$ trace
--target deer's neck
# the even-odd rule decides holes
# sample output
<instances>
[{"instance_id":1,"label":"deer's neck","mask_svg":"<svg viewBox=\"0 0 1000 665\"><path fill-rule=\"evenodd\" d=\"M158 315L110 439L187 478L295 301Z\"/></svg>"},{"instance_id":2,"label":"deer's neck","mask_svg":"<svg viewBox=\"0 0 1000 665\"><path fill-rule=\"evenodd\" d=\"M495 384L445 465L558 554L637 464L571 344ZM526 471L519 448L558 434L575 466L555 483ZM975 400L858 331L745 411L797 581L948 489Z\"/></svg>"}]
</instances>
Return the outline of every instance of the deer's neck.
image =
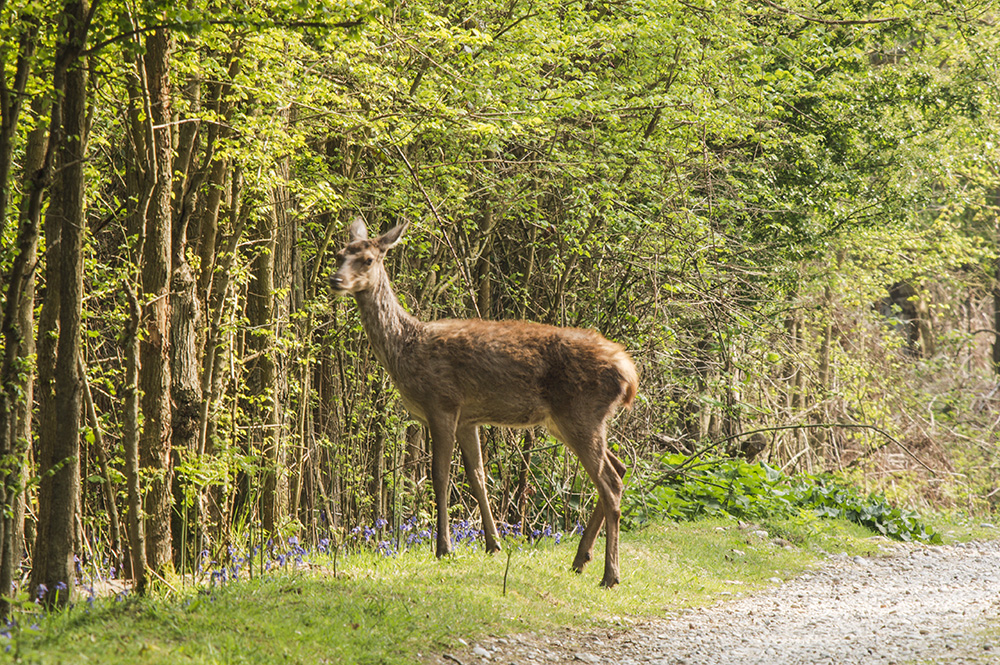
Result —
<instances>
[{"instance_id":1,"label":"deer's neck","mask_svg":"<svg viewBox=\"0 0 1000 665\"><path fill-rule=\"evenodd\" d=\"M403 308L387 277L384 273L373 288L355 294L364 328L377 358L395 381L401 376L400 365L408 343L419 335L423 324Z\"/></svg>"}]
</instances>

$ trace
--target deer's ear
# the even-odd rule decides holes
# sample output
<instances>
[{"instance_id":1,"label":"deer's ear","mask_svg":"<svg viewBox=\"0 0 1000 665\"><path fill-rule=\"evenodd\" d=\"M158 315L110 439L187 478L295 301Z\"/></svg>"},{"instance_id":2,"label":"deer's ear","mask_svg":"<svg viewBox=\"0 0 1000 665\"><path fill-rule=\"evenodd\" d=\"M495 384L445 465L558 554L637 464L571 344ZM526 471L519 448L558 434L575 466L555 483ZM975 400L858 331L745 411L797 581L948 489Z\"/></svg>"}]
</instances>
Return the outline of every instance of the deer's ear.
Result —
<instances>
[{"instance_id":1,"label":"deer's ear","mask_svg":"<svg viewBox=\"0 0 1000 665\"><path fill-rule=\"evenodd\" d=\"M386 251L400 242L402 236L408 227L409 225L409 221L404 221L391 229L381 236L377 241L382 251Z\"/></svg>"},{"instance_id":2,"label":"deer's ear","mask_svg":"<svg viewBox=\"0 0 1000 665\"><path fill-rule=\"evenodd\" d=\"M349 230L349 242L353 242L357 240L363 240L368 238L368 233L364 220L359 216L354 219L350 225Z\"/></svg>"}]
</instances>

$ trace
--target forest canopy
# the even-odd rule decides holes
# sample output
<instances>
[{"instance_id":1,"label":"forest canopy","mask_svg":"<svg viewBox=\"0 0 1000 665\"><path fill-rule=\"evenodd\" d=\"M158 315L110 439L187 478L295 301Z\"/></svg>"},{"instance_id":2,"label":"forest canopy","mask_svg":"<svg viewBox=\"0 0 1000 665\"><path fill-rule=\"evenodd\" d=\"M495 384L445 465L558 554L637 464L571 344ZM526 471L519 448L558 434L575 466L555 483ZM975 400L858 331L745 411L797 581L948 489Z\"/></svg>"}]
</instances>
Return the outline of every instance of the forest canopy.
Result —
<instances>
[{"instance_id":1,"label":"forest canopy","mask_svg":"<svg viewBox=\"0 0 1000 665\"><path fill-rule=\"evenodd\" d=\"M362 524L426 519L431 512L427 436L403 407L367 345L353 301L333 298L327 281L350 220L361 215L373 230L410 220L409 239L386 260L405 307L423 320L450 317L514 318L595 329L629 349L642 375L636 407L616 420L608 440L631 469L626 492L638 506L663 454L701 452L761 460L782 471L835 472L917 504L979 512L996 508L1000 289L996 286L1000 172L997 14L991 2L697 0L390 2L359 0L213 2L0 0L0 291L3 295L0 427L0 590L72 587L75 559L112 557L143 590L148 574L190 569L200 551L222 552L255 528L270 537L334 538ZM491 500L502 522L571 529L595 498L577 463L543 432L488 429L483 436ZM454 518L474 518L458 475Z\"/></svg>"}]
</instances>

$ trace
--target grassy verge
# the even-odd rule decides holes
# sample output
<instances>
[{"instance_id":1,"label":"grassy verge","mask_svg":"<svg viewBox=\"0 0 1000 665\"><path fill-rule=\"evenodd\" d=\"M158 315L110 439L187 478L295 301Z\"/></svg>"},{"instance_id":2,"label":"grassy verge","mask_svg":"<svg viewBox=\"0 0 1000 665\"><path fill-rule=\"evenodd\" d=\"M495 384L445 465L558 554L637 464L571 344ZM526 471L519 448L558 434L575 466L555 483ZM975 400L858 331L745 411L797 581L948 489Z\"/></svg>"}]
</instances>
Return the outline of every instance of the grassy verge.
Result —
<instances>
[{"instance_id":1,"label":"grassy verge","mask_svg":"<svg viewBox=\"0 0 1000 665\"><path fill-rule=\"evenodd\" d=\"M216 589L121 601L101 600L33 621L31 615L21 615L21 627L0 644L10 646L0 660L36 663L410 663L484 635L571 628L584 629L625 624L751 590L797 574L813 564L822 549L866 554L878 549L866 529L838 520L787 521L743 529L734 520L719 518L687 523L665 522L622 534L622 585L610 591L599 589L600 561L579 576L569 570L576 539L536 547L508 545L508 550L492 557L469 547L440 562L425 548L392 558L369 552L340 557L335 578L330 560L317 559L309 569L271 573L257 580L233 582ZM508 557L507 590L503 593Z\"/></svg>"}]
</instances>

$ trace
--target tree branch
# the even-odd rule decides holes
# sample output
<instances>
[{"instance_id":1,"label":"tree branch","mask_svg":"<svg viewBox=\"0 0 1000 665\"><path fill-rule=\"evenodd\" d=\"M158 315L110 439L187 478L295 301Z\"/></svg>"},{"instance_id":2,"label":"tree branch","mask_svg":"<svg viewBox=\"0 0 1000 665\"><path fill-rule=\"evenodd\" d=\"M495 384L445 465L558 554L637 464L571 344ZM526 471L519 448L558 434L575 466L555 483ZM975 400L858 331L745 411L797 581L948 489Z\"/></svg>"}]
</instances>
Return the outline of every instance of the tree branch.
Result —
<instances>
[{"instance_id":1,"label":"tree branch","mask_svg":"<svg viewBox=\"0 0 1000 665\"><path fill-rule=\"evenodd\" d=\"M761 0L762 3L771 7L783 13L796 16L806 21L826 25L834 25L838 26L851 25L863 25L884 23L902 20L902 17L890 17L874 19L841 20L829 19L824 19L817 17L809 16L779 5L769 0Z\"/></svg>"},{"instance_id":2,"label":"tree branch","mask_svg":"<svg viewBox=\"0 0 1000 665\"><path fill-rule=\"evenodd\" d=\"M239 27L249 27L261 29L278 28L296 28L349 29L365 23L363 18L337 22L313 21L252 21L235 18L209 20L197 22L169 22L140 27L108 38L83 51L81 56L88 56L98 52L110 45L163 28L185 32L195 31L203 26L209 25L213 26L224 25Z\"/></svg>"}]
</instances>

